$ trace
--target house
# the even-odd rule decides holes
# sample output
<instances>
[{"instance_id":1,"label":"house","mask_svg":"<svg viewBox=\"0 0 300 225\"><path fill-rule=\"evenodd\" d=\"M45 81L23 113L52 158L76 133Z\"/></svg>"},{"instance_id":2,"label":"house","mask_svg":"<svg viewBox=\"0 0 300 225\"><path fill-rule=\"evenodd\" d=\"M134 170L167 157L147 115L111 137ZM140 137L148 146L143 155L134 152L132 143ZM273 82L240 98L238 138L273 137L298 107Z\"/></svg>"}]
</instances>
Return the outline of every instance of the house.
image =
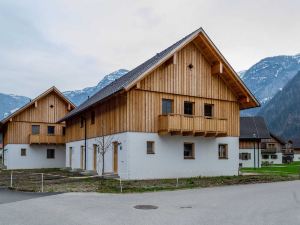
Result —
<instances>
[{"instance_id":1,"label":"house","mask_svg":"<svg viewBox=\"0 0 300 225\"><path fill-rule=\"evenodd\" d=\"M124 179L139 179L205 176L238 175L239 117L240 110L259 106L258 102L216 47L201 27L154 56L101 90L59 121L66 121L66 166L79 169L96 171L101 174L101 169L103 165L99 151L100 144L105 140L107 146L111 145L104 157L104 172L108 173L117 174Z\"/></svg>"},{"instance_id":2,"label":"house","mask_svg":"<svg viewBox=\"0 0 300 225\"><path fill-rule=\"evenodd\" d=\"M293 160L294 161L300 161L300 138L294 138L290 140L292 150Z\"/></svg>"},{"instance_id":3,"label":"house","mask_svg":"<svg viewBox=\"0 0 300 225\"><path fill-rule=\"evenodd\" d=\"M240 117L240 127L239 150L239 157L240 167L250 167L257 168L261 167L262 158L261 155L262 151L261 146L262 140L267 139L271 139L269 132L263 117L259 117L255 116L256 117Z\"/></svg>"},{"instance_id":4,"label":"house","mask_svg":"<svg viewBox=\"0 0 300 225\"><path fill-rule=\"evenodd\" d=\"M270 138L268 139L262 139L261 144L262 163L265 162L269 163L270 164L282 164L283 160L283 152L285 152L286 148L286 143L284 139L270 132Z\"/></svg>"},{"instance_id":5,"label":"house","mask_svg":"<svg viewBox=\"0 0 300 225\"><path fill-rule=\"evenodd\" d=\"M55 122L63 117L75 107L59 90L54 87L52 87L6 118L0 122L0 133L1 131L3 136L4 158L4 164L7 169L21 169L44 168L51 168L64 167L65 163L65 123L57 123Z\"/></svg>"}]
</instances>

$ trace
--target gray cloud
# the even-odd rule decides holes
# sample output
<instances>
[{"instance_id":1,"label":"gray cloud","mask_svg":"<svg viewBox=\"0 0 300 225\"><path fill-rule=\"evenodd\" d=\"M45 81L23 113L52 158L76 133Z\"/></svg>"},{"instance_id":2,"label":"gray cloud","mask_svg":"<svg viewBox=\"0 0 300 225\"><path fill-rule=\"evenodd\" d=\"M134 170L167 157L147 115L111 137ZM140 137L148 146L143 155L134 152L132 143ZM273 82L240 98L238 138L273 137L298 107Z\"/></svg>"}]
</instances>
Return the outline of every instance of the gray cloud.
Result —
<instances>
[{"instance_id":1,"label":"gray cloud","mask_svg":"<svg viewBox=\"0 0 300 225\"><path fill-rule=\"evenodd\" d=\"M71 0L53 0L49 1L27 0L22 1L12 0L1 0L0 5L0 80L0 92L22 94L32 97L52 85L64 90L78 89L96 84L105 74L121 68L131 69L153 55L192 31L202 26L207 32L224 55L237 71L246 69L262 58L282 54L295 54L300 52L300 32L299 28L300 15L297 11L300 7L300 1L292 0L287 1L279 0L244 1L240 0L187 0L183 1L139 0L109 1L95 0L91 1Z\"/></svg>"}]
</instances>

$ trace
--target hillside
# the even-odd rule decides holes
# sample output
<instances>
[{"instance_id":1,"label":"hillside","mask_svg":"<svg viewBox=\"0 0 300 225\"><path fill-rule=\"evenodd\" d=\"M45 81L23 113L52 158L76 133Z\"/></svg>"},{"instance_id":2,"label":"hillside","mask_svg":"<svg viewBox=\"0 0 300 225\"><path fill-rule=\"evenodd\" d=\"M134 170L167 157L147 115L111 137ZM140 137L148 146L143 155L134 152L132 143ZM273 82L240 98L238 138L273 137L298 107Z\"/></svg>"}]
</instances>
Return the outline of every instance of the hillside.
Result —
<instances>
[{"instance_id":1,"label":"hillside","mask_svg":"<svg viewBox=\"0 0 300 225\"><path fill-rule=\"evenodd\" d=\"M300 69L300 54L292 56L277 56L265 58L258 62L245 72L245 71L240 72L240 76L247 86L256 97L261 103L262 107L279 91L282 90L289 80L293 78ZM255 109L245 110L240 113L243 115L255 115L260 109L259 108Z\"/></svg>"},{"instance_id":2,"label":"hillside","mask_svg":"<svg viewBox=\"0 0 300 225\"><path fill-rule=\"evenodd\" d=\"M300 88L300 70L295 77L288 82L286 86L271 99L257 114L264 117L267 123L270 130L278 135L281 135L286 138L292 138L300 136L300 96L299 92Z\"/></svg>"}]
</instances>

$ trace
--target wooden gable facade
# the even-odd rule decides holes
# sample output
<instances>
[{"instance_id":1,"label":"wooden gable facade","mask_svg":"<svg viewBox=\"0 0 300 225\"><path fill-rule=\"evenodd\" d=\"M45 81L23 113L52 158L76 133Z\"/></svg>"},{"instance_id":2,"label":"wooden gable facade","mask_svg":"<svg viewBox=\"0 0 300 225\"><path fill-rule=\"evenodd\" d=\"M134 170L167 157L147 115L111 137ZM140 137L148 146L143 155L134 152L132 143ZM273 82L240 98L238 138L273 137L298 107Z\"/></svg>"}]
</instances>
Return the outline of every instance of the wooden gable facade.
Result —
<instances>
[{"instance_id":1,"label":"wooden gable facade","mask_svg":"<svg viewBox=\"0 0 300 225\"><path fill-rule=\"evenodd\" d=\"M94 104L78 114L67 119L67 131L66 142L76 141L111 134L125 132L148 132L161 134L205 136L207 137L230 136L239 137L239 130L240 118L239 113L240 109L259 106L256 100L251 97L238 81L231 79L231 76L235 76L231 70L217 53L212 51L204 41L200 34L190 41L185 44L182 48L178 49L169 57L163 60L158 66L148 73L132 82L126 89L115 94L98 103ZM166 115L162 111L162 104L163 98L172 101L172 111ZM184 113L185 102L192 103L193 112L191 116ZM206 116L204 112L206 104L212 106L212 115Z\"/></svg>"},{"instance_id":2,"label":"wooden gable facade","mask_svg":"<svg viewBox=\"0 0 300 225\"><path fill-rule=\"evenodd\" d=\"M4 146L8 144L65 144L65 123L55 123L73 109L76 107L68 100L54 87L53 87L48 90L30 102L2 121L1 128L3 135L3 140Z\"/></svg>"}]
</instances>

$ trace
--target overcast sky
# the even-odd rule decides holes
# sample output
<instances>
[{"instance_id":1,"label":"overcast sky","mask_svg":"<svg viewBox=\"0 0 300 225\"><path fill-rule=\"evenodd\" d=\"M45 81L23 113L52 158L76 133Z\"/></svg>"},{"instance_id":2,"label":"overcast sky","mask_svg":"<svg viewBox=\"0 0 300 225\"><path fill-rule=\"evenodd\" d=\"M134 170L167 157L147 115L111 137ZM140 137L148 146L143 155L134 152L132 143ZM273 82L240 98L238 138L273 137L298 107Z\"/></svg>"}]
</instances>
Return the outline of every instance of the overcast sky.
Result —
<instances>
[{"instance_id":1,"label":"overcast sky","mask_svg":"<svg viewBox=\"0 0 300 225\"><path fill-rule=\"evenodd\" d=\"M186 0L182 1L172 0L134 0L130 1L98 0L0 0L0 93L11 93L34 97L51 86L56 85L61 91L80 89L97 84L104 75L121 68L131 69L199 27L203 27L214 42L236 71L247 69L262 58L270 56L285 54L292 55L300 53L300 0L260 0L256 1L236 0Z\"/></svg>"}]
</instances>

